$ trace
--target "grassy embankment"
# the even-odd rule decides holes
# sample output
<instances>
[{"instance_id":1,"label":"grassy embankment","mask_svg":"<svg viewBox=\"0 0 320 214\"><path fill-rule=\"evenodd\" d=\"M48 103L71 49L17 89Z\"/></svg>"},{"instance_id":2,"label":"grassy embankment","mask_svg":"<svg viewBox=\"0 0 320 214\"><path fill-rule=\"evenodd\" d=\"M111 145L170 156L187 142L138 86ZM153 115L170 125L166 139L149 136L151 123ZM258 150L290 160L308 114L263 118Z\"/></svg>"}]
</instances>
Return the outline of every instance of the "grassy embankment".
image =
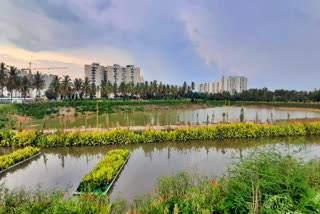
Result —
<instances>
[{"instance_id":1,"label":"grassy embankment","mask_svg":"<svg viewBox=\"0 0 320 214\"><path fill-rule=\"evenodd\" d=\"M98 194L89 195L85 194L79 197L64 199L64 193L51 193L39 192L31 193L24 190L9 191L0 186L0 213L120 213L132 214L137 213L186 213L209 213L250 213L254 214L263 213L287 213L296 214L320 212L320 159L305 161L287 155L283 155L272 152L256 152L233 164L225 177L217 179L181 172L174 176L160 178L156 184L153 194L135 198L133 205L121 200L110 203L106 197Z\"/></svg>"},{"instance_id":2,"label":"grassy embankment","mask_svg":"<svg viewBox=\"0 0 320 214\"><path fill-rule=\"evenodd\" d=\"M43 147L66 146L85 146L106 145L140 143L153 143L169 141L185 141L204 140L250 138L277 137L292 136L299 136L320 135L320 122L310 122L307 123L266 124L240 123L224 124L220 124L213 126L189 127L172 130L146 130L138 132L122 129L117 129L109 131L97 132L85 132L57 133L47 135L40 132L32 131L24 131L20 132L10 131L6 131L0 132L0 146L36 146Z\"/></svg>"},{"instance_id":3,"label":"grassy embankment","mask_svg":"<svg viewBox=\"0 0 320 214\"><path fill-rule=\"evenodd\" d=\"M186 106L194 104L198 104L211 107L228 105L235 106L263 105L267 106L284 107L309 108L316 109L320 109L320 103L315 103L309 102L305 103L299 102L265 102L231 101L213 101L195 100L195 102L190 102L192 101L188 99L176 100L130 100L126 101L120 100L88 100L66 101L46 102L23 104L0 104L0 111L1 115L8 114L18 114L18 115L31 117L37 119L41 119L45 116L51 116L49 115L59 114L59 108L71 108L75 109L75 113L96 112L98 104L99 114L110 113L121 111L143 111L145 105L153 105L155 108L163 106Z\"/></svg>"}]
</instances>

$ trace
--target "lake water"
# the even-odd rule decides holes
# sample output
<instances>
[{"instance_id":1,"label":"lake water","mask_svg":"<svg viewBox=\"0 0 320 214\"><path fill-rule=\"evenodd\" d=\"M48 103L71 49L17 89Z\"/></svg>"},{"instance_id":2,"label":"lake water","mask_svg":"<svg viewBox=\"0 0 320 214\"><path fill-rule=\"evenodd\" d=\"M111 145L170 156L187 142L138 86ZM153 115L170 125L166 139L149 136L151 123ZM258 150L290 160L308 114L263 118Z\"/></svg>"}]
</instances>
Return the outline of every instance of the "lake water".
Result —
<instances>
[{"instance_id":1,"label":"lake water","mask_svg":"<svg viewBox=\"0 0 320 214\"><path fill-rule=\"evenodd\" d=\"M75 190L83 176L92 170L92 169L104 156L109 150L117 148L125 148L131 150L131 156L113 187L110 195L111 199L121 196L120 197L132 200L135 196L148 193L153 193L155 183L158 177L172 175L182 170L186 170L208 176L213 177L221 176L226 173L228 166L239 158L246 156L248 153L257 150L266 150L271 148L275 148L281 152L293 154L305 159L309 159L320 156L320 136L314 136L312 137L275 138L236 140L199 141L193 142L172 142L153 144L148 144L113 146L81 147L47 148L42 150L43 154L40 156L0 175L0 183L4 182L7 187L11 189L21 186L31 189L35 189L40 186L44 189L56 189L67 191L70 195ZM12 151L12 149L4 148L0 148L0 154L4 154Z\"/></svg>"},{"instance_id":2,"label":"lake water","mask_svg":"<svg viewBox=\"0 0 320 214\"><path fill-rule=\"evenodd\" d=\"M35 120L22 126L22 128L28 128L32 127L41 129L43 126L47 129L72 128L76 128L83 127L92 128L96 127L103 128L122 126L167 125L188 124L197 124L216 123L225 121L226 122L234 122L239 121L240 115L241 107L215 107L213 108L200 109L160 110L133 112L128 112L114 113L102 115L91 114L91 115L66 116L61 116L44 120ZM283 109L275 107L243 107L244 111L244 121L268 122L266 121L272 122L278 120L309 118L320 118L320 112L309 110L303 110ZM223 117L223 112L226 115Z\"/></svg>"}]
</instances>

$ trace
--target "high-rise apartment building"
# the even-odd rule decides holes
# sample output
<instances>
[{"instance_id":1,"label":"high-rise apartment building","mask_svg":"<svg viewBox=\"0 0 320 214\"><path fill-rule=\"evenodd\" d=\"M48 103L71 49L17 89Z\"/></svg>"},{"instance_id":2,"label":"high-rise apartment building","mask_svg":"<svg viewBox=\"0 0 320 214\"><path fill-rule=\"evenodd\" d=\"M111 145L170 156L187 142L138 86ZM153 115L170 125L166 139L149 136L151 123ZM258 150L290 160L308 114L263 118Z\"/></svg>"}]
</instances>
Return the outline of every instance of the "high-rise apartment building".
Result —
<instances>
[{"instance_id":1,"label":"high-rise apartment building","mask_svg":"<svg viewBox=\"0 0 320 214\"><path fill-rule=\"evenodd\" d=\"M229 92L230 94L239 93L244 92L242 91L247 90L247 83L248 81L246 77L240 76L232 76L226 77L222 76L220 80L212 83L204 83L200 84L198 88L199 92L206 93L216 93Z\"/></svg>"},{"instance_id":2,"label":"high-rise apartment building","mask_svg":"<svg viewBox=\"0 0 320 214\"><path fill-rule=\"evenodd\" d=\"M96 86L98 90L96 92L96 97L101 97L101 93L99 89L100 84L101 85L102 81L109 82L112 84L116 83L119 86L122 82L127 83L133 82L135 84L143 82L143 77L142 77L140 72L140 68L133 65L128 65L125 67L123 67L117 64L115 64L112 66L103 66L98 63L93 63L90 65L85 65L84 68L85 73L85 77L89 77L90 81Z\"/></svg>"}]
</instances>

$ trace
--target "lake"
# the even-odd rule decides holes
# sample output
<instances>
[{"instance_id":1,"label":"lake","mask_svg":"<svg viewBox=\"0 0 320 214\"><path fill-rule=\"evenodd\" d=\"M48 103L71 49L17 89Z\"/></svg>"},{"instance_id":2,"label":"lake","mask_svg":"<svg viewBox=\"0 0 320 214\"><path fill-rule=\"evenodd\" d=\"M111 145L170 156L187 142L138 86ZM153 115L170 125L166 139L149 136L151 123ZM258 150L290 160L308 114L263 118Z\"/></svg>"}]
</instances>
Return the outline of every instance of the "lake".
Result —
<instances>
[{"instance_id":1,"label":"lake","mask_svg":"<svg viewBox=\"0 0 320 214\"><path fill-rule=\"evenodd\" d=\"M239 122L241 107L231 107L219 107L200 109L189 109L159 110L145 111L127 112L113 113L101 115L97 115L93 113L89 115L65 116L59 116L48 118L45 120L34 120L21 126L23 128L32 128L41 129L45 126L45 129L76 128L96 128L94 127L104 128L126 126L143 126L148 125L152 126L186 124L200 124L224 122ZM244 121L267 122L267 121L271 122L279 120L313 118L320 118L320 113L311 109L302 110L286 109L275 107L243 107L244 111ZM223 117L222 113L225 113L225 117Z\"/></svg>"},{"instance_id":2,"label":"lake","mask_svg":"<svg viewBox=\"0 0 320 214\"><path fill-rule=\"evenodd\" d=\"M275 138L253 139L241 139L207 141L183 142L171 142L152 144L124 145L114 146L78 147L48 148L42 149L43 154L40 156L0 175L0 183L4 182L7 187L11 189L21 186L31 189L35 189L40 186L44 189L56 189L66 191L70 194L75 190L81 179L86 173L90 172L95 165L103 158L107 151L117 148L124 148L131 150L131 156L120 175L111 191L110 198L114 199L119 196L131 201L135 196L148 193L153 193L155 183L159 177L172 175L182 170L186 170L192 172L196 172L202 175L213 177L221 176L226 173L228 166L239 158L244 157L250 152L260 150L276 149L284 153L288 153L296 155L304 159L310 159L316 157L320 157L320 136L312 136L309 137ZM5 154L13 151L13 148L0 148L0 154Z\"/></svg>"}]
</instances>

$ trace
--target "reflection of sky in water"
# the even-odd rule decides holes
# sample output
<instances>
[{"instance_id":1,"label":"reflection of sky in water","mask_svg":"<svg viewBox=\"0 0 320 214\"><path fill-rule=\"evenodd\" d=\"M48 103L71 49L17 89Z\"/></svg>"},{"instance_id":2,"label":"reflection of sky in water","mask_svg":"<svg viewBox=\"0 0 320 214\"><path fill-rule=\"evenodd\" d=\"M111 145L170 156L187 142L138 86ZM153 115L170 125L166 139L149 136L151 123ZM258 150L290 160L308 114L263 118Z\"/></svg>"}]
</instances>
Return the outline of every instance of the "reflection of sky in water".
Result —
<instances>
[{"instance_id":1,"label":"reflection of sky in water","mask_svg":"<svg viewBox=\"0 0 320 214\"><path fill-rule=\"evenodd\" d=\"M204 124L208 121L210 123L215 123L223 121L222 113L225 112L229 116L225 116L225 121L239 121L241 107L216 107L214 108L187 110L157 110L141 112L135 112L113 113L108 116L104 115L100 115L98 118L99 127L111 127L122 126L161 125L188 123L195 124L197 123ZM309 118L320 118L320 112L296 110L283 110L273 107L268 108L264 107L265 108L244 107L244 119L247 121L255 121L257 120L263 122L275 120L285 120L289 117L290 119ZM80 115L76 117L66 119L60 118L49 118L46 122L46 127L51 128L68 127L66 128L81 127L87 125L87 127L96 127L97 122L95 113L86 118ZM36 120L32 122L35 126L42 127L43 125L43 120ZM29 126L33 124L28 124L25 126Z\"/></svg>"},{"instance_id":2,"label":"reflection of sky in water","mask_svg":"<svg viewBox=\"0 0 320 214\"><path fill-rule=\"evenodd\" d=\"M29 188L35 188L39 185L46 189L56 189L67 190L71 192L76 188L82 177L94 167L108 150L115 148L127 148L132 150L131 156L127 164L124 168L111 193L111 199L120 196L130 199L137 195L148 193L152 193L154 185L158 177L172 175L179 171L183 170L194 171L202 175L214 177L223 175L226 171L228 165L232 162L241 157L245 157L249 152L258 151L263 151L271 149L285 153L292 154L300 158L309 159L320 156L320 137L302 137L300 138L285 138L258 140L234 140L205 142L165 143L132 145L109 147L88 147L66 148L56 148L44 149L44 154L38 158L12 170L5 174L0 176L0 182L5 182L9 189L23 185ZM274 144L266 144L271 141ZM1 148L3 153L6 149Z\"/></svg>"}]
</instances>

